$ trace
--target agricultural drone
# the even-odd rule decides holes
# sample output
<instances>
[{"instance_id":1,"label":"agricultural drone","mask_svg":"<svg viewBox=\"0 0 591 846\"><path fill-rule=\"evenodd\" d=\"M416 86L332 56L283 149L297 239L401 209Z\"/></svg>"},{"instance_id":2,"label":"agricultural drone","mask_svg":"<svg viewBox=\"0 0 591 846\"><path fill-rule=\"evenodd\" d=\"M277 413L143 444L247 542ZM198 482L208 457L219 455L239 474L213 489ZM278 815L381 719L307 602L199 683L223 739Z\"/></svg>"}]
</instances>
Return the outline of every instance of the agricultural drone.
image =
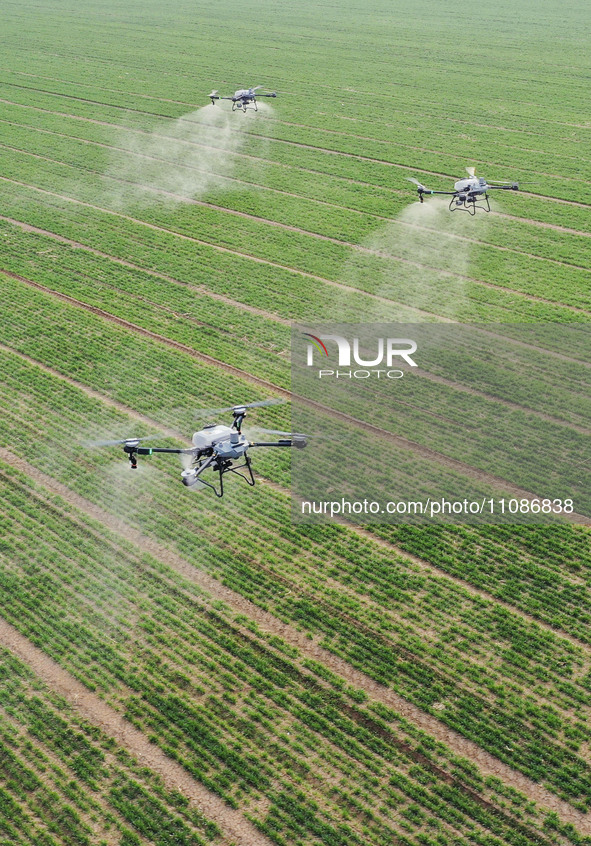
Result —
<instances>
[{"instance_id":1,"label":"agricultural drone","mask_svg":"<svg viewBox=\"0 0 591 846\"><path fill-rule=\"evenodd\" d=\"M464 210L474 216L478 207L486 212L490 212L490 206L488 196L488 190L519 190L519 184L515 182L507 182L489 183L482 177L475 176L475 167L466 167L468 177L462 178L455 182L453 191L436 191L427 188L415 178L407 177L408 181L412 182L417 186L420 202L424 202L424 195L433 195L437 194L451 196L449 211Z\"/></svg>"},{"instance_id":2,"label":"agricultural drone","mask_svg":"<svg viewBox=\"0 0 591 846\"><path fill-rule=\"evenodd\" d=\"M231 425L209 423L192 435L193 446L187 449L139 446L141 442L157 436L150 436L146 438L129 438L120 440L95 442L90 446L111 446L122 445L130 463L130 469L137 469L137 456L161 453L180 455L184 468L181 473L183 485L191 487L199 483L199 487L210 487L217 497L222 497L224 492L223 477L228 471L242 477L252 487L255 483L248 450L254 447L291 447L302 449L306 447L308 440L306 435L259 428L257 432L282 436L276 441L250 441L242 431L242 425L248 409L278 404L284 400L272 399L220 409L203 409L195 413L197 418L207 419L231 411L234 419ZM219 475L218 485L204 479L203 475L208 468ZM234 465L236 459L244 459L242 464Z\"/></svg>"},{"instance_id":3,"label":"agricultural drone","mask_svg":"<svg viewBox=\"0 0 591 846\"><path fill-rule=\"evenodd\" d=\"M260 93L258 94L254 93L260 90L263 86L259 85L248 89L242 89L238 90L231 96L219 96L217 89L213 91L209 96L213 105L215 105L215 101L220 99L232 101L232 111L241 109L245 113L248 107L258 112L257 97L262 97L277 98L277 92Z\"/></svg>"}]
</instances>

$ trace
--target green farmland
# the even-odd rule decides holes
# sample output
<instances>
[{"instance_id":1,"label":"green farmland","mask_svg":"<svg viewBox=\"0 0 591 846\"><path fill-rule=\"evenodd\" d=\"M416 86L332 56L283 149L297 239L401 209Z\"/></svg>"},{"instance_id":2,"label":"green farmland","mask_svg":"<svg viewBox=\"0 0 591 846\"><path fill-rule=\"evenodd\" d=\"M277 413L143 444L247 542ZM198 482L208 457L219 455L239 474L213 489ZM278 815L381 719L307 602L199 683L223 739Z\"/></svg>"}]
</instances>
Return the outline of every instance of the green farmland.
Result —
<instances>
[{"instance_id":1,"label":"green farmland","mask_svg":"<svg viewBox=\"0 0 591 846\"><path fill-rule=\"evenodd\" d=\"M134 474L120 450L88 447L91 441L157 435L162 446L185 447L196 427L195 409L289 397L291 324L376 322L566 323L588 330L591 292L588 3L551 0L467 4L456 0L345 0L340 4L245 2L4 0L0 13L0 752L0 846L591 846L591 543L585 525L296 525L291 520L289 449L256 455L254 489L231 477L223 499L181 486L176 460L142 456ZM573 361L580 375L588 365L582 348L566 352L535 331L528 349L553 355L558 365L547 395L516 379L521 413L585 445L591 427L568 397ZM519 181L520 190L491 192L491 214L449 214L446 198L418 199L408 176L445 191L471 166L490 181ZM206 96L261 84L278 95L244 114ZM247 423L289 431L290 403L254 411ZM428 447L428 412L416 406L406 414L417 445ZM436 409L452 439L460 432L461 410L450 405ZM476 462L475 451L453 440L456 457Z\"/></svg>"}]
</instances>

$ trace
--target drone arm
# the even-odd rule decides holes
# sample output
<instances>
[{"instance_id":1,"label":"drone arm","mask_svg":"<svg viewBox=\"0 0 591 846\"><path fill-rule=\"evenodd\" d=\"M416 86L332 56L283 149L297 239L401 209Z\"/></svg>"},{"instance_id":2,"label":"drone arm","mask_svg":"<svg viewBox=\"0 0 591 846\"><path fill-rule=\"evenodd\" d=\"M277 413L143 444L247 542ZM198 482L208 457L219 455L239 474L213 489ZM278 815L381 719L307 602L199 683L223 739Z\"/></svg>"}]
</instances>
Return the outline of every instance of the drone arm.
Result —
<instances>
[{"instance_id":1,"label":"drone arm","mask_svg":"<svg viewBox=\"0 0 591 846\"><path fill-rule=\"evenodd\" d=\"M516 191L520 189L518 183L509 183L507 184L502 184L496 185L492 184L488 184L488 189L493 189L498 190L496 189L507 190L512 190Z\"/></svg>"},{"instance_id":2,"label":"drone arm","mask_svg":"<svg viewBox=\"0 0 591 846\"><path fill-rule=\"evenodd\" d=\"M260 97L265 97L274 98L278 97L276 92L272 92L270 93L258 93L256 94L257 98Z\"/></svg>"},{"instance_id":3,"label":"drone arm","mask_svg":"<svg viewBox=\"0 0 591 846\"><path fill-rule=\"evenodd\" d=\"M133 451L140 455L150 455L156 453L179 454L191 454L195 451L192 449L166 448L151 447L153 448L145 447L138 447Z\"/></svg>"}]
</instances>

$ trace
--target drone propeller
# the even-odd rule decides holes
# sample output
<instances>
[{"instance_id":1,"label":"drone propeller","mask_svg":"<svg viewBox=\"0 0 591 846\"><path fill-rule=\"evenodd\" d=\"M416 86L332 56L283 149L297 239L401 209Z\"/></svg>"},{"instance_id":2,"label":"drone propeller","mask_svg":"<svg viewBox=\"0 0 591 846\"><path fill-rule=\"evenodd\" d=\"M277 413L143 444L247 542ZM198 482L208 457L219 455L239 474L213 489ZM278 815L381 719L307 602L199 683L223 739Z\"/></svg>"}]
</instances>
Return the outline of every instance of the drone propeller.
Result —
<instances>
[{"instance_id":1,"label":"drone propeller","mask_svg":"<svg viewBox=\"0 0 591 846\"><path fill-rule=\"evenodd\" d=\"M210 93L209 97L214 97L218 94L218 90L214 90Z\"/></svg>"},{"instance_id":2,"label":"drone propeller","mask_svg":"<svg viewBox=\"0 0 591 846\"><path fill-rule=\"evenodd\" d=\"M412 177L407 177L406 179L411 182L417 186L417 190L419 197L420 203L424 203L424 194L430 194L434 193L416 179Z\"/></svg>"},{"instance_id":3,"label":"drone propeller","mask_svg":"<svg viewBox=\"0 0 591 846\"><path fill-rule=\"evenodd\" d=\"M259 85L255 87L253 87L249 90L254 91L255 91L260 89L264 87L263 85Z\"/></svg>"},{"instance_id":4,"label":"drone propeller","mask_svg":"<svg viewBox=\"0 0 591 846\"><path fill-rule=\"evenodd\" d=\"M406 180L411 182L415 184L419 189L425 189L425 186L415 178L411 177L407 177Z\"/></svg>"},{"instance_id":5,"label":"drone propeller","mask_svg":"<svg viewBox=\"0 0 591 846\"><path fill-rule=\"evenodd\" d=\"M467 173L468 173L471 178L474 178L475 174L475 167L471 166L473 167L467 167L465 168Z\"/></svg>"},{"instance_id":6,"label":"drone propeller","mask_svg":"<svg viewBox=\"0 0 591 846\"><path fill-rule=\"evenodd\" d=\"M88 448L113 446L122 445L130 446L130 447L139 445L140 442L151 440L161 437L161 435L152 435L140 438L130 438L115 440L104 440L93 442L87 442L83 445Z\"/></svg>"},{"instance_id":7,"label":"drone propeller","mask_svg":"<svg viewBox=\"0 0 591 846\"><path fill-rule=\"evenodd\" d=\"M284 403L287 401L282 398L272 398L266 400L258 401L247 404L241 404L230 407L222 408L199 409L195 412L194 417L200 419L211 417L226 413L232 411L237 411L245 409L271 406Z\"/></svg>"}]
</instances>

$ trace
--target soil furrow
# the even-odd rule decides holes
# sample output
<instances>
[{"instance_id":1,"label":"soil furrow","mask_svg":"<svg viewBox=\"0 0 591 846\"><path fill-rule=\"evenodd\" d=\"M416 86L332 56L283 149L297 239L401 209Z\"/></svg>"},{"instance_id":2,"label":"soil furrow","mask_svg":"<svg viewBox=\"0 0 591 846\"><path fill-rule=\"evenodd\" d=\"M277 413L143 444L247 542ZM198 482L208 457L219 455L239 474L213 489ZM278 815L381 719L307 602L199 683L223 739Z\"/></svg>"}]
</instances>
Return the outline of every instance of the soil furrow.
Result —
<instances>
[{"instance_id":1,"label":"soil furrow","mask_svg":"<svg viewBox=\"0 0 591 846\"><path fill-rule=\"evenodd\" d=\"M143 763L161 776L169 790L179 790L203 814L217 823L224 834L227 845L232 841L259 846L271 846L271 842L247 819L239 812L229 807L224 801L191 777L183 767L165 754L158 746L150 742L144 734L135 728L118 712L89 690L52 659L0 617L0 642L26 664L53 690L57 692L86 719L98 726ZM7 457L4 450L0 450L0 455L5 461Z\"/></svg>"}]
</instances>

